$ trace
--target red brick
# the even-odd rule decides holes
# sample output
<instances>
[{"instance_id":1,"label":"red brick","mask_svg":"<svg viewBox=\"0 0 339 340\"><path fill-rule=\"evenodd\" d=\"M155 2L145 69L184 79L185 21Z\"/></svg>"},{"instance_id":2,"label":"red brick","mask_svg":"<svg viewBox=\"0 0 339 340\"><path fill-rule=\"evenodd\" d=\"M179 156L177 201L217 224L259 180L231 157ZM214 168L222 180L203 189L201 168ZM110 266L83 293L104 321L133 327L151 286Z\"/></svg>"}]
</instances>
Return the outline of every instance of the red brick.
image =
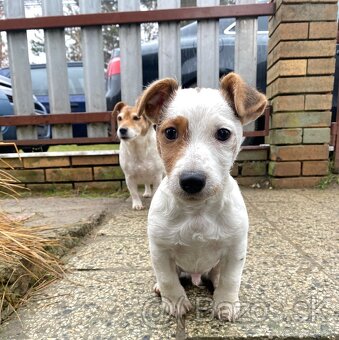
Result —
<instances>
[{"instance_id":1,"label":"red brick","mask_svg":"<svg viewBox=\"0 0 339 340\"><path fill-rule=\"evenodd\" d=\"M241 150L237 157L237 161L243 161L262 160L267 160L268 158L268 150L266 149L257 150L253 149L254 150L248 150L245 149Z\"/></svg>"},{"instance_id":2,"label":"red brick","mask_svg":"<svg viewBox=\"0 0 339 340\"><path fill-rule=\"evenodd\" d=\"M109 167L94 167L94 179L97 180L122 180L125 178L122 169L118 166L113 166Z\"/></svg>"},{"instance_id":3,"label":"red brick","mask_svg":"<svg viewBox=\"0 0 339 340\"><path fill-rule=\"evenodd\" d=\"M275 112L280 112L285 111L283 112L290 111L303 111L304 109L305 96L303 95L286 95L282 96L278 96L276 97L272 100L273 110Z\"/></svg>"},{"instance_id":4,"label":"red brick","mask_svg":"<svg viewBox=\"0 0 339 340\"><path fill-rule=\"evenodd\" d=\"M301 162L270 162L269 165L269 175L276 177L288 177L299 176L301 173Z\"/></svg>"},{"instance_id":5,"label":"red brick","mask_svg":"<svg viewBox=\"0 0 339 340\"><path fill-rule=\"evenodd\" d=\"M43 182L45 181L44 170L37 169L35 170L7 170L6 172L18 180L23 183L38 183Z\"/></svg>"},{"instance_id":6,"label":"red brick","mask_svg":"<svg viewBox=\"0 0 339 340\"><path fill-rule=\"evenodd\" d=\"M315 94L308 94L307 96L306 94L305 105L305 110L330 110L332 106L332 95L330 94L317 95Z\"/></svg>"},{"instance_id":7,"label":"red brick","mask_svg":"<svg viewBox=\"0 0 339 340\"><path fill-rule=\"evenodd\" d=\"M328 159L329 150L328 145L303 145L281 146L271 146L270 154L271 160L280 161L288 161L311 160L323 160Z\"/></svg>"},{"instance_id":8,"label":"red brick","mask_svg":"<svg viewBox=\"0 0 339 340\"><path fill-rule=\"evenodd\" d=\"M72 165L117 165L119 164L119 155L101 155L96 156L72 156L71 161L72 161Z\"/></svg>"},{"instance_id":9,"label":"red brick","mask_svg":"<svg viewBox=\"0 0 339 340\"><path fill-rule=\"evenodd\" d=\"M23 163L25 168L45 168L62 167L66 167L70 166L70 162L69 157L38 157L36 158L25 158L23 159Z\"/></svg>"},{"instance_id":10,"label":"red brick","mask_svg":"<svg viewBox=\"0 0 339 340\"><path fill-rule=\"evenodd\" d=\"M317 186L320 182L322 178L323 177L289 177L285 178L273 178L271 179L271 183L274 188L308 188Z\"/></svg>"},{"instance_id":11,"label":"red brick","mask_svg":"<svg viewBox=\"0 0 339 340\"><path fill-rule=\"evenodd\" d=\"M266 161L253 161L249 162L244 162L241 167L242 167L241 175L244 176L262 176L267 174L267 165Z\"/></svg>"},{"instance_id":12,"label":"red brick","mask_svg":"<svg viewBox=\"0 0 339 340\"><path fill-rule=\"evenodd\" d=\"M280 59L291 58L304 58L333 57L335 56L336 40L334 39L332 40L323 40L289 41L281 41L270 53L268 57L268 67L271 67L276 61Z\"/></svg>"},{"instance_id":13,"label":"red brick","mask_svg":"<svg viewBox=\"0 0 339 340\"><path fill-rule=\"evenodd\" d=\"M275 65L268 70L267 75L267 84L269 84L274 80L279 77L288 76L297 76L306 75L307 63L307 59L293 59L289 60L279 60Z\"/></svg>"},{"instance_id":14,"label":"red brick","mask_svg":"<svg viewBox=\"0 0 339 340\"><path fill-rule=\"evenodd\" d=\"M333 87L333 83L334 79L333 76L319 76L315 77L309 76L307 77L296 77L278 78L268 86L267 91L267 95L271 98L277 95L286 94L315 93L320 93L322 92L327 93L332 91Z\"/></svg>"},{"instance_id":15,"label":"red brick","mask_svg":"<svg viewBox=\"0 0 339 340\"><path fill-rule=\"evenodd\" d=\"M275 129L270 131L270 134L268 139L270 144L281 144L279 145L288 144L300 144L302 140L302 129L300 128L295 128L293 129Z\"/></svg>"},{"instance_id":16,"label":"red brick","mask_svg":"<svg viewBox=\"0 0 339 340\"><path fill-rule=\"evenodd\" d=\"M311 22L310 25L309 38L312 39L327 39L331 38L335 39L337 35L337 24L336 20L331 22Z\"/></svg>"},{"instance_id":17,"label":"red brick","mask_svg":"<svg viewBox=\"0 0 339 340\"><path fill-rule=\"evenodd\" d=\"M305 176L326 175L328 174L328 161L304 161L302 167L302 174Z\"/></svg>"},{"instance_id":18,"label":"red brick","mask_svg":"<svg viewBox=\"0 0 339 340\"><path fill-rule=\"evenodd\" d=\"M304 22L300 23L282 23L278 26L274 32L272 31L274 30L269 29L270 38L268 44L268 50L271 51L280 40L303 40L307 39L308 35L308 23Z\"/></svg>"},{"instance_id":19,"label":"red brick","mask_svg":"<svg viewBox=\"0 0 339 340\"><path fill-rule=\"evenodd\" d=\"M23 161L18 158L0 158L0 169L5 169L22 168L23 166Z\"/></svg>"},{"instance_id":20,"label":"red brick","mask_svg":"<svg viewBox=\"0 0 339 340\"><path fill-rule=\"evenodd\" d=\"M271 128L283 128L306 127L329 127L331 120L331 111L326 111L324 112L295 112L273 113L271 121Z\"/></svg>"},{"instance_id":21,"label":"red brick","mask_svg":"<svg viewBox=\"0 0 339 340\"><path fill-rule=\"evenodd\" d=\"M335 58L322 58L320 59L308 59L307 68L307 74L318 75L324 74L333 75L335 71Z\"/></svg>"},{"instance_id":22,"label":"red brick","mask_svg":"<svg viewBox=\"0 0 339 340\"><path fill-rule=\"evenodd\" d=\"M93 180L92 173L92 168L60 168L56 169L46 169L46 181L49 182L62 182L83 181L91 181Z\"/></svg>"}]
</instances>

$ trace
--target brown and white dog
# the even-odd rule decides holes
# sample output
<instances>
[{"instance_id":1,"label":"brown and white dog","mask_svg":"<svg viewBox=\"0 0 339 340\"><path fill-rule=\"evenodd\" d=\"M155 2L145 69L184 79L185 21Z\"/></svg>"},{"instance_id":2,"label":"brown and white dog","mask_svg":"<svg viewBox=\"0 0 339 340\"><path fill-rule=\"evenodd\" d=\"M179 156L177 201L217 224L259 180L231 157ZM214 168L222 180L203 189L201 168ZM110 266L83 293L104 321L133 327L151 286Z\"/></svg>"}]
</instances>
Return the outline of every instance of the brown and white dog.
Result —
<instances>
[{"instance_id":1,"label":"brown and white dog","mask_svg":"<svg viewBox=\"0 0 339 340\"><path fill-rule=\"evenodd\" d=\"M180 317L192 308L179 279L180 273L190 274L193 283L199 285L202 275L207 276L214 285L214 305L215 315L222 320L234 321L239 314L239 300L238 296L247 247L248 217L246 208L237 183L230 175L230 170L240 149L243 137L243 125L254 120L263 113L267 103L265 96L249 86L236 73L231 73L221 79L219 90L211 89L181 89L174 79L168 78L156 81L146 89L138 105L138 115L144 113L157 127L157 138L158 148L166 170L166 176L162 181L152 200L148 218L148 234L151 257L157 281L154 290L161 295L164 308L171 314Z\"/></svg>"},{"instance_id":2,"label":"brown and white dog","mask_svg":"<svg viewBox=\"0 0 339 340\"><path fill-rule=\"evenodd\" d=\"M126 183L132 198L132 208L136 210L140 210L144 208L138 192L138 185L145 184L145 191L142 197L152 197L152 184L154 193L162 179L164 171L162 162L157 151L155 132L151 122L142 115L137 115L136 107L127 105L122 102L118 102L115 106L112 113L117 120L118 129L117 134L120 140L119 160L122 169L125 175Z\"/></svg>"}]
</instances>

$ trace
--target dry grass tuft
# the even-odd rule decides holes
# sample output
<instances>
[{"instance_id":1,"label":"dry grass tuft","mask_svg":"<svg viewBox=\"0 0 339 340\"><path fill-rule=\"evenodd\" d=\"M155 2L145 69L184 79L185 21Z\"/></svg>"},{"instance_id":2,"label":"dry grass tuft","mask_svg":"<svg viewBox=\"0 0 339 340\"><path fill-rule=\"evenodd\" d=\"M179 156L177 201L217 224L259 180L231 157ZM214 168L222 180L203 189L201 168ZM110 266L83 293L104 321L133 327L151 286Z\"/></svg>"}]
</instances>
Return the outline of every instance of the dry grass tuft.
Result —
<instances>
[{"instance_id":1,"label":"dry grass tuft","mask_svg":"<svg viewBox=\"0 0 339 340\"><path fill-rule=\"evenodd\" d=\"M61 277L64 273L62 265L58 258L49 251L61 246L58 241L48 236L52 228L46 227L25 227L23 218L16 219L3 212L0 211L0 267L1 271L0 282L0 321L10 313L15 312L16 308L30 296L32 292L42 287L52 280ZM16 195L16 189L22 188L18 181L9 174L4 171L0 170L0 192L8 195L12 197ZM0 161L5 162L1 158Z\"/></svg>"}]
</instances>

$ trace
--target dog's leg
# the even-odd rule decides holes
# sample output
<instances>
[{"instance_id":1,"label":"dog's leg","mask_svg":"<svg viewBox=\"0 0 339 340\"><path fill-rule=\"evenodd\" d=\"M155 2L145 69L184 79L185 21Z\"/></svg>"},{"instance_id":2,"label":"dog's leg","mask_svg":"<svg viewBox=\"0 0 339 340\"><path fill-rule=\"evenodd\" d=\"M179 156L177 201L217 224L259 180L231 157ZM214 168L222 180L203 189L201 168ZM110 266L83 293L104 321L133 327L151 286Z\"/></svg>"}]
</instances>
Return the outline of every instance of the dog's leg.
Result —
<instances>
[{"instance_id":1,"label":"dog's leg","mask_svg":"<svg viewBox=\"0 0 339 340\"><path fill-rule=\"evenodd\" d=\"M162 305L165 311L173 316L180 317L192 308L191 304L187 297L184 289L180 283L175 262L172 260L168 251L158 248L154 243L151 247L151 256L155 273L156 274L157 282L153 290L159 295L160 293L162 300Z\"/></svg>"},{"instance_id":2,"label":"dog's leg","mask_svg":"<svg viewBox=\"0 0 339 340\"><path fill-rule=\"evenodd\" d=\"M146 197L150 197L152 196L152 192L151 185L149 184L145 184L145 190L143 196L143 197L148 198Z\"/></svg>"},{"instance_id":3,"label":"dog's leg","mask_svg":"<svg viewBox=\"0 0 339 340\"><path fill-rule=\"evenodd\" d=\"M229 250L227 255L221 259L219 264L220 270L219 283L215 282L215 289L213 297L214 299L214 308L216 316L221 320L234 322L239 315L240 310L239 293L242 272L245 260L247 239Z\"/></svg>"},{"instance_id":4,"label":"dog's leg","mask_svg":"<svg viewBox=\"0 0 339 340\"><path fill-rule=\"evenodd\" d=\"M160 174L157 176L156 177L153 182L153 193L155 193L161 182L163 177L162 174Z\"/></svg>"},{"instance_id":5,"label":"dog's leg","mask_svg":"<svg viewBox=\"0 0 339 340\"><path fill-rule=\"evenodd\" d=\"M138 188L137 183L130 178L131 177L126 176L126 183L129 190L130 194L132 198L132 209L136 210L140 210L144 209L144 207L139 196L138 192Z\"/></svg>"}]
</instances>

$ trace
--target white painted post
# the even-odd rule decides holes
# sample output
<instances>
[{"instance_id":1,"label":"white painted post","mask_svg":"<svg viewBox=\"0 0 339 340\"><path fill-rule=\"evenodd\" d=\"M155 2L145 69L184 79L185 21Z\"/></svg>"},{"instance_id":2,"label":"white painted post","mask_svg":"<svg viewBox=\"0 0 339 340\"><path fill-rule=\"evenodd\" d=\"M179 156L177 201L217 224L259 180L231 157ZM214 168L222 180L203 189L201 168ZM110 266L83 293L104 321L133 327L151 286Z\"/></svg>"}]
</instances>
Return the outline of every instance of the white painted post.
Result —
<instances>
[{"instance_id":1,"label":"white painted post","mask_svg":"<svg viewBox=\"0 0 339 340\"><path fill-rule=\"evenodd\" d=\"M71 111L69 97L69 91L65 41L65 34L64 29L49 29L45 31L45 48L47 64L48 89L50 109L50 113L67 113ZM62 0L56 0L52 1L48 0L42 0L42 11L44 16L63 15L63 5ZM52 132L53 138L72 138L72 126L65 124L52 125Z\"/></svg>"},{"instance_id":2,"label":"white painted post","mask_svg":"<svg viewBox=\"0 0 339 340\"><path fill-rule=\"evenodd\" d=\"M197 43L197 86L202 87L217 88L219 83L219 20L202 20L198 22ZM197 6L215 6L220 4L220 0L197 0Z\"/></svg>"},{"instance_id":3,"label":"white painted post","mask_svg":"<svg viewBox=\"0 0 339 340\"><path fill-rule=\"evenodd\" d=\"M34 115L34 108L32 86L31 76L28 52L27 36L26 31L19 31L17 32L8 32L7 34L9 62L11 74L13 93L14 111L16 115ZM4 4L5 10L5 14L7 18L20 18L25 17L24 0L5 0ZM17 127L17 139L37 139L37 129L34 125L27 127Z\"/></svg>"},{"instance_id":4,"label":"white painted post","mask_svg":"<svg viewBox=\"0 0 339 340\"><path fill-rule=\"evenodd\" d=\"M84 72L84 86L86 102L86 112L101 112L106 111L105 89L104 68L103 40L102 33L102 26L97 27L85 27L81 29L81 37ZM101 13L101 0L80 0L80 14L91 13ZM108 128L106 124L100 123L93 123L87 125L88 137L104 137L108 136Z\"/></svg>"},{"instance_id":5,"label":"white painted post","mask_svg":"<svg viewBox=\"0 0 339 340\"><path fill-rule=\"evenodd\" d=\"M132 24L130 25L121 25L119 28L120 50L121 85L121 96L123 101L130 105L134 105L136 100L142 91L142 70L141 47L140 24ZM118 0L118 11L131 11L140 9L140 5L139 0Z\"/></svg>"},{"instance_id":6,"label":"white painted post","mask_svg":"<svg viewBox=\"0 0 339 340\"><path fill-rule=\"evenodd\" d=\"M235 61L235 72L239 74L248 84L254 87L256 86L257 66L257 19L249 19L237 19L236 22L235 53L234 59ZM251 131L255 130L255 121L243 127L245 131ZM246 4L255 3L255 0L236 0L236 4Z\"/></svg>"},{"instance_id":7,"label":"white painted post","mask_svg":"<svg viewBox=\"0 0 339 340\"><path fill-rule=\"evenodd\" d=\"M180 34L180 27L179 23L159 23L159 50L158 54L159 70L159 78L172 77L176 79L181 84L181 57ZM180 0L158 0L158 9L180 8Z\"/></svg>"}]
</instances>

